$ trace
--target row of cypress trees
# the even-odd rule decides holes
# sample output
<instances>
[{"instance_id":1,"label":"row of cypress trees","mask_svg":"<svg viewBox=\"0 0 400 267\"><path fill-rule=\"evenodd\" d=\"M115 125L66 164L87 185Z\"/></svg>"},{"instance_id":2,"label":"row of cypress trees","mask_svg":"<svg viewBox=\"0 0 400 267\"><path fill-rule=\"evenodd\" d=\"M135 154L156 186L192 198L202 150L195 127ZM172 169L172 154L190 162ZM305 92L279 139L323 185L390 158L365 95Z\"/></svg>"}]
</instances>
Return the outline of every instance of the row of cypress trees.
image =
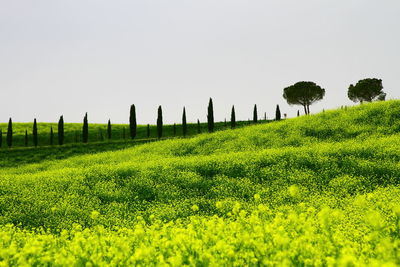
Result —
<instances>
[{"instance_id":1,"label":"row of cypress trees","mask_svg":"<svg viewBox=\"0 0 400 267\"><path fill-rule=\"evenodd\" d=\"M131 139L136 138L137 132L136 109L134 104L130 106L129 126ZM214 132L214 114L212 97L209 100L207 111L207 120L208 132ZM162 107L159 105L157 113L157 137L160 139L163 135L163 122ZM64 119L61 115L58 122L58 144L63 146L65 137L64 126ZM89 135L88 114L85 113L82 130L82 143L88 143ZM8 147L12 147L13 136L12 119L10 118L9 120L6 140ZM34 147L38 147L38 134L37 121L36 118L34 120L32 134ZM187 135L187 128L186 109L184 106L182 117L182 133L184 137ZM230 122L230 125L232 129L236 127L236 120L235 107L232 106ZM109 118L107 125L107 138L112 139L112 126ZM254 105L253 114L253 123L258 123L258 118L257 105ZM277 104L275 120L281 120L281 114L279 106ZM54 134L52 126L50 129L50 145L54 145ZM25 138L24 142L26 147L28 144L28 133L26 129L25 134ZM197 132L201 133L200 121L197 119ZM147 123L147 137L150 137L150 125ZM0 128L0 148L2 145L2 131ZM176 134L176 124L173 124L173 130L175 136ZM123 136L125 139L125 127L123 130ZM78 141L78 137L76 136L76 141ZM264 119L266 120L266 114ZM225 124L226 126L226 119Z\"/></svg>"}]
</instances>

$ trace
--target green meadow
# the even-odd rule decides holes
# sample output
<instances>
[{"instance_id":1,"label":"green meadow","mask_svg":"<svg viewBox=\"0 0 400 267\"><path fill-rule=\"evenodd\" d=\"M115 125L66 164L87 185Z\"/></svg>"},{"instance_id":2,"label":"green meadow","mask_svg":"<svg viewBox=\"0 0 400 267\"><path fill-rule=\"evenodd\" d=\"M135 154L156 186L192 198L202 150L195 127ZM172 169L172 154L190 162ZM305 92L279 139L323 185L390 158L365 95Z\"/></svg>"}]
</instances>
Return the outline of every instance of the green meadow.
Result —
<instances>
[{"instance_id":1,"label":"green meadow","mask_svg":"<svg viewBox=\"0 0 400 267\"><path fill-rule=\"evenodd\" d=\"M23 148L1 149L0 156L0 266L185 266L400 266L400 101L394 100L359 105L351 108L326 111L319 114L232 129L222 125L216 133L205 133L185 138L179 137L158 141L153 138L139 141L123 141L120 136L122 125L114 125L113 141L74 145L74 134L82 128L79 124L65 124L67 146ZM14 124L21 147L25 128L32 124ZM105 129L106 125L90 125L90 140L95 141L100 128ZM49 129L50 125L40 123L39 127L39 143L48 142L48 136L40 136L41 129ZM138 139L144 139L146 131L144 126L138 129ZM195 134L197 125L192 125L188 134ZM4 133L6 124L1 124Z\"/></svg>"}]
</instances>

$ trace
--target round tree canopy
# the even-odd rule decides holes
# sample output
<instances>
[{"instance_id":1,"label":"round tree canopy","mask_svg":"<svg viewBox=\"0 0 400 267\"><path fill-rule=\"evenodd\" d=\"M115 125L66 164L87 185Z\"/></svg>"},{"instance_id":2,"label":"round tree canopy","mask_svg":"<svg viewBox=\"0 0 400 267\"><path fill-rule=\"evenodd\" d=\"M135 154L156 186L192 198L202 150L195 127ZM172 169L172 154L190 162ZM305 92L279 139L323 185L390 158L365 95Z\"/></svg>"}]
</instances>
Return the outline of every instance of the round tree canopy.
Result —
<instances>
[{"instance_id":1,"label":"round tree canopy","mask_svg":"<svg viewBox=\"0 0 400 267\"><path fill-rule=\"evenodd\" d=\"M325 94L325 90L315 83L310 81L302 81L295 84L284 89L284 93L283 96L290 105L296 104L299 105L308 106L317 101L322 100Z\"/></svg>"},{"instance_id":2,"label":"round tree canopy","mask_svg":"<svg viewBox=\"0 0 400 267\"><path fill-rule=\"evenodd\" d=\"M382 80L380 79L370 78L369 78L358 81L355 86L352 84L350 85L348 91L348 98L354 102L361 102L366 101L370 102L376 98L380 99L384 99L386 95L383 91Z\"/></svg>"}]
</instances>

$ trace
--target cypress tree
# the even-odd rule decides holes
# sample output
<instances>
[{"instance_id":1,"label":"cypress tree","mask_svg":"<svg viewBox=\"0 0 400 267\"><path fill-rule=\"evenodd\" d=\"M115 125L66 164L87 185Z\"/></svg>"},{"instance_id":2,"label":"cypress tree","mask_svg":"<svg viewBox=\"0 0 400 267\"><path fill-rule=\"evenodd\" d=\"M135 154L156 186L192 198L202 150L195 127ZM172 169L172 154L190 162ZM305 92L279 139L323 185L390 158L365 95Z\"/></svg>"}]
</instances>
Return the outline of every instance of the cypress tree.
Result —
<instances>
[{"instance_id":1,"label":"cypress tree","mask_svg":"<svg viewBox=\"0 0 400 267\"><path fill-rule=\"evenodd\" d=\"M112 136L112 131L111 122L109 118L107 128L107 135L109 140L111 140Z\"/></svg>"},{"instance_id":2,"label":"cypress tree","mask_svg":"<svg viewBox=\"0 0 400 267\"><path fill-rule=\"evenodd\" d=\"M213 103L212 98L210 98L209 101L207 117L208 127L208 132L211 133L214 131L214 120Z\"/></svg>"},{"instance_id":3,"label":"cypress tree","mask_svg":"<svg viewBox=\"0 0 400 267\"><path fill-rule=\"evenodd\" d=\"M151 137L150 136L150 126L151 125L147 124L147 138Z\"/></svg>"},{"instance_id":4,"label":"cypress tree","mask_svg":"<svg viewBox=\"0 0 400 267\"><path fill-rule=\"evenodd\" d=\"M187 125L186 114L185 107L183 108L182 123L182 131L184 138L187 134Z\"/></svg>"},{"instance_id":5,"label":"cypress tree","mask_svg":"<svg viewBox=\"0 0 400 267\"><path fill-rule=\"evenodd\" d=\"M258 119L257 109L257 105L255 103L253 113L253 123L257 123Z\"/></svg>"},{"instance_id":6,"label":"cypress tree","mask_svg":"<svg viewBox=\"0 0 400 267\"><path fill-rule=\"evenodd\" d=\"M99 141L104 141L104 139L102 129L99 129Z\"/></svg>"},{"instance_id":7,"label":"cypress tree","mask_svg":"<svg viewBox=\"0 0 400 267\"><path fill-rule=\"evenodd\" d=\"M2 146L2 138L3 140L2 135L2 131L0 128L0 149Z\"/></svg>"},{"instance_id":8,"label":"cypress tree","mask_svg":"<svg viewBox=\"0 0 400 267\"><path fill-rule=\"evenodd\" d=\"M197 121L197 133L200 134L201 132L201 127L199 119Z\"/></svg>"},{"instance_id":9,"label":"cypress tree","mask_svg":"<svg viewBox=\"0 0 400 267\"><path fill-rule=\"evenodd\" d=\"M160 105L158 108L157 126L157 135L159 139L162 137L163 125L162 108Z\"/></svg>"},{"instance_id":10,"label":"cypress tree","mask_svg":"<svg viewBox=\"0 0 400 267\"><path fill-rule=\"evenodd\" d=\"M236 122L235 109L233 104L231 112L231 127L232 129L236 127Z\"/></svg>"},{"instance_id":11,"label":"cypress tree","mask_svg":"<svg viewBox=\"0 0 400 267\"><path fill-rule=\"evenodd\" d=\"M136 113L135 106L133 103L130 108L130 115L129 119L130 125L130 133L131 139L134 139L136 137L137 131Z\"/></svg>"},{"instance_id":12,"label":"cypress tree","mask_svg":"<svg viewBox=\"0 0 400 267\"><path fill-rule=\"evenodd\" d=\"M280 110L279 105L277 105L276 110L276 118L275 118L277 121L281 120L281 114Z\"/></svg>"},{"instance_id":13,"label":"cypress tree","mask_svg":"<svg viewBox=\"0 0 400 267\"><path fill-rule=\"evenodd\" d=\"M50 134L50 145L53 146L54 142L54 134L52 126L51 125Z\"/></svg>"},{"instance_id":14,"label":"cypress tree","mask_svg":"<svg viewBox=\"0 0 400 267\"><path fill-rule=\"evenodd\" d=\"M36 148L38 144L38 138L37 123L36 118L34 119L33 128L32 134L33 138L33 143Z\"/></svg>"},{"instance_id":15,"label":"cypress tree","mask_svg":"<svg viewBox=\"0 0 400 267\"><path fill-rule=\"evenodd\" d=\"M28 132L26 129L25 132L24 144L27 148L28 145Z\"/></svg>"},{"instance_id":16,"label":"cypress tree","mask_svg":"<svg viewBox=\"0 0 400 267\"><path fill-rule=\"evenodd\" d=\"M12 120L10 117L9 119L7 133L7 139L6 139L8 147L11 148L12 146L13 137Z\"/></svg>"},{"instance_id":17,"label":"cypress tree","mask_svg":"<svg viewBox=\"0 0 400 267\"><path fill-rule=\"evenodd\" d=\"M297 117L301 116L300 115L299 109L297 112Z\"/></svg>"},{"instance_id":18,"label":"cypress tree","mask_svg":"<svg viewBox=\"0 0 400 267\"><path fill-rule=\"evenodd\" d=\"M63 145L64 143L64 121L63 116L60 116L60 118L58 124L58 143L59 145Z\"/></svg>"},{"instance_id":19,"label":"cypress tree","mask_svg":"<svg viewBox=\"0 0 400 267\"><path fill-rule=\"evenodd\" d=\"M174 123L173 128L173 135L176 136L176 123Z\"/></svg>"},{"instance_id":20,"label":"cypress tree","mask_svg":"<svg viewBox=\"0 0 400 267\"><path fill-rule=\"evenodd\" d=\"M83 122L82 135L82 139L83 143L87 143L88 141L88 120L87 113L86 111Z\"/></svg>"}]
</instances>

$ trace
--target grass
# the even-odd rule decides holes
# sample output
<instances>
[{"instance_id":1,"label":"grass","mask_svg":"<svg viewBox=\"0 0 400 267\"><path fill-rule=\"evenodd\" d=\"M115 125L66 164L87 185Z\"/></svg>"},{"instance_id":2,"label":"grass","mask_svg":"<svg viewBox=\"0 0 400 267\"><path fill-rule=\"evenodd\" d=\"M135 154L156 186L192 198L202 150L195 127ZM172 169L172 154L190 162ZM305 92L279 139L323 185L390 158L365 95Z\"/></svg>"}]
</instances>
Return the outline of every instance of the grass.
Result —
<instances>
[{"instance_id":1,"label":"grass","mask_svg":"<svg viewBox=\"0 0 400 267\"><path fill-rule=\"evenodd\" d=\"M93 124L89 122L89 142L92 143L110 141L130 140L129 125L127 124L112 124L112 133L111 140L108 140L107 135L107 124ZM13 123L13 147L20 148L25 147L25 131L28 131L28 147L33 147L32 131L33 123ZM57 123L50 123L38 122L38 146L50 146L50 129L53 128L54 134L53 146L58 144L57 129ZM82 142L82 123L65 123L64 125L65 137L64 144L78 144ZM156 125L150 125L150 137L147 136L147 125L137 125L137 134L135 138L140 140L145 139L152 139L157 138L157 134ZM163 125L163 138L182 137L182 125L178 124L176 126L176 134L174 134L173 125ZM193 136L198 134L197 123L187 123L187 136ZM3 148L6 148L6 138L8 123L0 123L0 130L2 130L3 136ZM214 124L216 131L228 129L230 126L228 121L226 125L224 122L218 122ZM200 133L204 133L207 132L207 123L200 123ZM249 121L237 121L237 127L241 127L249 125ZM266 123L267 121L260 121Z\"/></svg>"},{"instance_id":2,"label":"grass","mask_svg":"<svg viewBox=\"0 0 400 267\"><path fill-rule=\"evenodd\" d=\"M200 266L241 265L346 266L393 266L400 265L400 101L386 101L277 122L195 136L134 145L122 142L67 146L62 148L42 148L5 151L0 155L6 158L0 171L0 262L4 265L62 265L67 266L106 265L193 265Z\"/></svg>"}]
</instances>

